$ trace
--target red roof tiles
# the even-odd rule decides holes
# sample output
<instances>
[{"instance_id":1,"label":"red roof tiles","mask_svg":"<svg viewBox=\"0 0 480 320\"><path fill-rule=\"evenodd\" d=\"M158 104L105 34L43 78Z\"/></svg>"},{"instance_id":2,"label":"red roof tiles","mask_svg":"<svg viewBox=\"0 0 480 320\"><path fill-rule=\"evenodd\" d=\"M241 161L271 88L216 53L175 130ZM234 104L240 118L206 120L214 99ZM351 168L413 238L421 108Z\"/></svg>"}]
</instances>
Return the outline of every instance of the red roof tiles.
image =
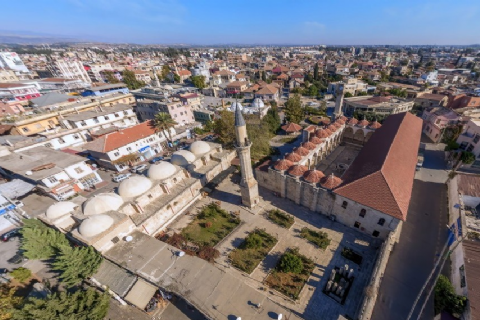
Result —
<instances>
[{"instance_id":1,"label":"red roof tiles","mask_svg":"<svg viewBox=\"0 0 480 320\"><path fill-rule=\"evenodd\" d=\"M293 166L293 162L290 161L285 159L280 159L282 160L278 160L274 165L274 167L276 170L280 170L282 171L287 170L291 167Z\"/></svg>"},{"instance_id":2,"label":"red roof tiles","mask_svg":"<svg viewBox=\"0 0 480 320\"><path fill-rule=\"evenodd\" d=\"M323 177L320 182L321 186L327 189L333 189L340 185L343 181L338 177L337 177L332 174L331 175Z\"/></svg>"},{"instance_id":3,"label":"red roof tiles","mask_svg":"<svg viewBox=\"0 0 480 320\"><path fill-rule=\"evenodd\" d=\"M301 146L306 149L309 150L313 150L317 147L316 146L314 143L310 142L304 142L306 143L302 143Z\"/></svg>"},{"instance_id":4,"label":"red roof tiles","mask_svg":"<svg viewBox=\"0 0 480 320\"><path fill-rule=\"evenodd\" d=\"M352 117L352 118L348 120L348 124L350 125L354 125L358 124L359 121L355 118Z\"/></svg>"},{"instance_id":5,"label":"red roof tiles","mask_svg":"<svg viewBox=\"0 0 480 320\"><path fill-rule=\"evenodd\" d=\"M281 127L285 132L290 133L297 132L301 130L303 128L299 125L291 122Z\"/></svg>"},{"instance_id":6,"label":"red roof tiles","mask_svg":"<svg viewBox=\"0 0 480 320\"><path fill-rule=\"evenodd\" d=\"M323 173L323 172L316 170L308 170L310 171L306 171L303 176L305 181L306 181L310 183L318 183L325 176Z\"/></svg>"},{"instance_id":7,"label":"red roof tiles","mask_svg":"<svg viewBox=\"0 0 480 320\"><path fill-rule=\"evenodd\" d=\"M294 163L299 162L302 158L303 157L298 154L293 152L291 153L289 153L285 158L285 159L290 161Z\"/></svg>"},{"instance_id":8,"label":"red roof tiles","mask_svg":"<svg viewBox=\"0 0 480 320\"><path fill-rule=\"evenodd\" d=\"M322 142L323 141L319 138L315 136L312 137L308 140L312 143L317 144L321 144Z\"/></svg>"},{"instance_id":9,"label":"red roof tiles","mask_svg":"<svg viewBox=\"0 0 480 320\"><path fill-rule=\"evenodd\" d=\"M332 132L335 132L337 130L337 126L336 128L333 124L330 125L326 128Z\"/></svg>"},{"instance_id":10,"label":"red roof tiles","mask_svg":"<svg viewBox=\"0 0 480 320\"><path fill-rule=\"evenodd\" d=\"M406 220L413 184L422 127L421 119L407 112L388 116L383 126L376 131L362 149L351 165L343 175L344 183L339 187L334 191L340 195L401 220Z\"/></svg>"},{"instance_id":11,"label":"red roof tiles","mask_svg":"<svg viewBox=\"0 0 480 320\"><path fill-rule=\"evenodd\" d=\"M358 122L358 126L363 127L367 127L369 124L369 122L365 119L362 120Z\"/></svg>"},{"instance_id":12,"label":"red roof tiles","mask_svg":"<svg viewBox=\"0 0 480 320\"><path fill-rule=\"evenodd\" d=\"M317 130L315 134L317 138L328 138L330 136L331 132L324 129L321 129Z\"/></svg>"},{"instance_id":13,"label":"red roof tiles","mask_svg":"<svg viewBox=\"0 0 480 320\"><path fill-rule=\"evenodd\" d=\"M369 126L369 128L373 129L377 129L381 127L382 126L379 122L376 121L372 122Z\"/></svg>"},{"instance_id":14,"label":"red roof tiles","mask_svg":"<svg viewBox=\"0 0 480 320\"><path fill-rule=\"evenodd\" d=\"M156 130L153 126L151 121L147 121L140 124L101 136L90 143L95 145L102 144L94 151L103 152L109 152L131 143L150 136L156 134Z\"/></svg>"},{"instance_id":15,"label":"red roof tiles","mask_svg":"<svg viewBox=\"0 0 480 320\"><path fill-rule=\"evenodd\" d=\"M301 146L297 148L294 148L293 150L294 152L302 156L305 156L309 154L309 150Z\"/></svg>"},{"instance_id":16,"label":"red roof tiles","mask_svg":"<svg viewBox=\"0 0 480 320\"><path fill-rule=\"evenodd\" d=\"M297 176L301 176L309 169L305 166L301 165L294 165L287 171L290 175Z\"/></svg>"}]
</instances>

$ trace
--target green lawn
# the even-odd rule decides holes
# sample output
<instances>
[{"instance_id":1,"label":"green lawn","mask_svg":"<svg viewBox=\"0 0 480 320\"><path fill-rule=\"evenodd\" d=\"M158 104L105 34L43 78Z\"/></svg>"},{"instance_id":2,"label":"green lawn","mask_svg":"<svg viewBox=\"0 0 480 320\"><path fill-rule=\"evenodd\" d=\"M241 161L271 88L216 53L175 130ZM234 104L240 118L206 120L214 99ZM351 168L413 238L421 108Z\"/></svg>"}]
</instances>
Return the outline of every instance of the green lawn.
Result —
<instances>
[{"instance_id":1,"label":"green lawn","mask_svg":"<svg viewBox=\"0 0 480 320\"><path fill-rule=\"evenodd\" d=\"M330 243L330 240L327 233L319 231L319 232L310 229L305 227L301 231L300 236L303 238L316 245L320 248L324 250L327 248Z\"/></svg>"},{"instance_id":2,"label":"green lawn","mask_svg":"<svg viewBox=\"0 0 480 320\"><path fill-rule=\"evenodd\" d=\"M273 209L268 212L268 218L273 222L287 229L288 229L292 226L294 222L294 218L293 216L286 213L277 209Z\"/></svg>"},{"instance_id":3,"label":"green lawn","mask_svg":"<svg viewBox=\"0 0 480 320\"><path fill-rule=\"evenodd\" d=\"M291 298L296 300L308 279L313 270L315 265L313 261L298 252L298 250L291 250L287 252L299 257L302 262L303 266L301 273L283 272L281 266L282 257L276 267L268 276L265 280L265 284L275 290Z\"/></svg>"},{"instance_id":4,"label":"green lawn","mask_svg":"<svg viewBox=\"0 0 480 320\"><path fill-rule=\"evenodd\" d=\"M214 203L212 203L202 208L202 211L197 216L187 227L182 230L182 235L189 241L201 246L208 246L213 247L218 243L236 227L240 224L240 219L231 215Z\"/></svg>"},{"instance_id":5,"label":"green lawn","mask_svg":"<svg viewBox=\"0 0 480 320\"><path fill-rule=\"evenodd\" d=\"M246 237L242 244L230 254L231 263L236 268L250 274L267 255L270 250L274 247L278 240L263 230L256 229Z\"/></svg>"}]
</instances>

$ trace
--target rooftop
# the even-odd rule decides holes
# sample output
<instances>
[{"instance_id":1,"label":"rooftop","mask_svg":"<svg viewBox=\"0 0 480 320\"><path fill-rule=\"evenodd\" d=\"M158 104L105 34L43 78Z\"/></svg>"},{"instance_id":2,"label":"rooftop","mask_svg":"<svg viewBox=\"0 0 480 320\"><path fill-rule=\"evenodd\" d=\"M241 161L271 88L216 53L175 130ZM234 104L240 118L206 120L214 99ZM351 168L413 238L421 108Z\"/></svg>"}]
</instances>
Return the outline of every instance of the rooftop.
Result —
<instances>
[{"instance_id":1,"label":"rooftop","mask_svg":"<svg viewBox=\"0 0 480 320\"><path fill-rule=\"evenodd\" d=\"M129 105L125 104L116 104L116 105L109 107L101 108L104 110L102 111L87 111L81 112L77 114L71 114L63 117L67 120L76 122L89 119L118 112L128 110L133 108Z\"/></svg>"}]
</instances>

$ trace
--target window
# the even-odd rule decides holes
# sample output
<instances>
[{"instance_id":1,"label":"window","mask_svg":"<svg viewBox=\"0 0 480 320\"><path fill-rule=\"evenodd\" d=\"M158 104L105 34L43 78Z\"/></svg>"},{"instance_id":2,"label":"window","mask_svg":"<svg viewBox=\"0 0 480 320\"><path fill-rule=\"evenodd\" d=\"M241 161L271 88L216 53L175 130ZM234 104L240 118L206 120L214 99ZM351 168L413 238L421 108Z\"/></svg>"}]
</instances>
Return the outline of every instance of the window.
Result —
<instances>
[{"instance_id":1,"label":"window","mask_svg":"<svg viewBox=\"0 0 480 320\"><path fill-rule=\"evenodd\" d=\"M49 177L48 180L50 183L54 183L59 181L53 176L51 177Z\"/></svg>"},{"instance_id":2,"label":"window","mask_svg":"<svg viewBox=\"0 0 480 320\"><path fill-rule=\"evenodd\" d=\"M123 111L123 113L126 117L128 115L128 111Z\"/></svg>"},{"instance_id":3,"label":"window","mask_svg":"<svg viewBox=\"0 0 480 320\"><path fill-rule=\"evenodd\" d=\"M480 140L480 135L475 135L474 140L473 138L473 143L477 144L476 143Z\"/></svg>"},{"instance_id":4,"label":"window","mask_svg":"<svg viewBox=\"0 0 480 320\"><path fill-rule=\"evenodd\" d=\"M98 117L97 119L96 117L92 120L94 120L94 123L97 123L95 124L99 123Z\"/></svg>"},{"instance_id":5,"label":"window","mask_svg":"<svg viewBox=\"0 0 480 320\"><path fill-rule=\"evenodd\" d=\"M73 135L74 140L75 139L79 139L79 136L77 135Z\"/></svg>"},{"instance_id":6,"label":"window","mask_svg":"<svg viewBox=\"0 0 480 320\"><path fill-rule=\"evenodd\" d=\"M81 121L80 124L80 126L86 126L86 122L85 121Z\"/></svg>"},{"instance_id":7,"label":"window","mask_svg":"<svg viewBox=\"0 0 480 320\"><path fill-rule=\"evenodd\" d=\"M379 225L383 226L385 222L385 219L381 218L380 220L379 218L378 225Z\"/></svg>"},{"instance_id":8,"label":"window","mask_svg":"<svg viewBox=\"0 0 480 320\"><path fill-rule=\"evenodd\" d=\"M109 118L107 115L105 116L104 117L105 120L109 120Z\"/></svg>"},{"instance_id":9,"label":"window","mask_svg":"<svg viewBox=\"0 0 480 320\"><path fill-rule=\"evenodd\" d=\"M84 170L79 167L75 168L74 171L78 174L82 173Z\"/></svg>"},{"instance_id":10,"label":"window","mask_svg":"<svg viewBox=\"0 0 480 320\"><path fill-rule=\"evenodd\" d=\"M356 221L354 224L355 229L356 228L360 228L361 224L361 223Z\"/></svg>"},{"instance_id":11,"label":"window","mask_svg":"<svg viewBox=\"0 0 480 320\"><path fill-rule=\"evenodd\" d=\"M120 117L120 115L116 113L115 116L115 117L119 118L117 117Z\"/></svg>"},{"instance_id":12,"label":"window","mask_svg":"<svg viewBox=\"0 0 480 320\"><path fill-rule=\"evenodd\" d=\"M29 129L27 127L23 127L22 130L25 132L29 132Z\"/></svg>"},{"instance_id":13,"label":"window","mask_svg":"<svg viewBox=\"0 0 480 320\"><path fill-rule=\"evenodd\" d=\"M343 201L342 206L342 208L346 209L348 204L346 201Z\"/></svg>"},{"instance_id":14,"label":"window","mask_svg":"<svg viewBox=\"0 0 480 320\"><path fill-rule=\"evenodd\" d=\"M365 209L361 209L360 214L359 212L359 216L363 218L363 216L364 218L366 214L366 210Z\"/></svg>"},{"instance_id":15,"label":"window","mask_svg":"<svg viewBox=\"0 0 480 320\"><path fill-rule=\"evenodd\" d=\"M133 149L131 147L127 147L126 149L127 151L131 151Z\"/></svg>"},{"instance_id":16,"label":"window","mask_svg":"<svg viewBox=\"0 0 480 320\"><path fill-rule=\"evenodd\" d=\"M51 148L52 146L52 144L51 143L47 143L43 146Z\"/></svg>"},{"instance_id":17,"label":"window","mask_svg":"<svg viewBox=\"0 0 480 320\"><path fill-rule=\"evenodd\" d=\"M374 230L372 234L373 237L378 237L380 233L379 232L379 231Z\"/></svg>"},{"instance_id":18,"label":"window","mask_svg":"<svg viewBox=\"0 0 480 320\"><path fill-rule=\"evenodd\" d=\"M115 157L116 155L116 157L120 155L119 152L115 152L114 155Z\"/></svg>"},{"instance_id":19,"label":"window","mask_svg":"<svg viewBox=\"0 0 480 320\"><path fill-rule=\"evenodd\" d=\"M65 142L66 141L62 138L59 138L58 140L60 144L64 144Z\"/></svg>"}]
</instances>

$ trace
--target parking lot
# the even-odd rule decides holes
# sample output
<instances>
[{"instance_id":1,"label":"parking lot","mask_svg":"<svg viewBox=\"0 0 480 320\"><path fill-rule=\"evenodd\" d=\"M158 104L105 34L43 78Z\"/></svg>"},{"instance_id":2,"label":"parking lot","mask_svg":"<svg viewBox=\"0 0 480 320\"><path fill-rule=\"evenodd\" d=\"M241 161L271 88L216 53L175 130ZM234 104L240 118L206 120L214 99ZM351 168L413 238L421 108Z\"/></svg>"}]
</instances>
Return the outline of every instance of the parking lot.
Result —
<instances>
[{"instance_id":1,"label":"parking lot","mask_svg":"<svg viewBox=\"0 0 480 320\"><path fill-rule=\"evenodd\" d=\"M12 258L18 251L19 250L20 242L18 237L14 237L11 241L4 242L0 242L0 268L7 268L8 270L12 270L16 268L21 267L25 265L27 261L17 264L12 264L8 262L8 259Z\"/></svg>"}]
</instances>

